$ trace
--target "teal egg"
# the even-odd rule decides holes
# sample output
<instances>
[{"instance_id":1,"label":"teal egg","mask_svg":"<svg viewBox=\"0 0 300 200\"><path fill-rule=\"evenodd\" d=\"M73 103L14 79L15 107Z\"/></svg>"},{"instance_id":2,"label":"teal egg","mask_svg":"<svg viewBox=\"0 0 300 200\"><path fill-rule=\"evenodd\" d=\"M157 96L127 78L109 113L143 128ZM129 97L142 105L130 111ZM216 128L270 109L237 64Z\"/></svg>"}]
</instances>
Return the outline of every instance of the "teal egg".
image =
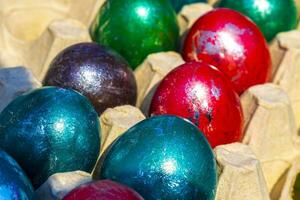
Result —
<instances>
[{"instance_id":1,"label":"teal egg","mask_svg":"<svg viewBox=\"0 0 300 200\"><path fill-rule=\"evenodd\" d=\"M35 187L39 186L50 176L55 173L79 170L90 172L93 168L99 154L100 142L100 128L98 120L98 116L92 105L85 97L74 91L55 87L44 87L25 94L20 96L13 101L4 109L0 115L0 147L16 159L16 160L28 175Z\"/></svg>"},{"instance_id":2,"label":"teal egg","mask_svg":"<svg viewBox=\"0 0 300 200\"><path fill-rule=\"evenodd\" d=\"M195 3L206 2L208 1L206 0L170 0L170 1L172 5L176 11L177 12L179 12L182 8L183 6Z\"/></svg>"},{"instance_id":3,"label":"teal egg","mask_svg":"<svg viewBox=\"0 0 300 200\"><path fill-rule=\"evenodd\" d=\"M9 155L5 152L1 150L0 151L0 199L3 200L30 200L35 199L33 187L30 182L23 170L20 167L16 161Z\"/></svg>"},{"instance_id":4,"label":"teal egg","mask_svg":"<svg viewBox=\"0 0 300 200\"><path fill-rule=\"evenodd\" d=\"M134 189L146 199L151 200L163 199L172 200L190 200L194 199L209 200L214 200L217 181L217 175L216 164L212 150L204 136L197 127L184 119L173 116L162 115L150 118L139 123L130 129L112 144L110 148L102 155L101 161L94 174L95 179L110 179L114 181L122 183Z\"/></svg>"}]
</instances>

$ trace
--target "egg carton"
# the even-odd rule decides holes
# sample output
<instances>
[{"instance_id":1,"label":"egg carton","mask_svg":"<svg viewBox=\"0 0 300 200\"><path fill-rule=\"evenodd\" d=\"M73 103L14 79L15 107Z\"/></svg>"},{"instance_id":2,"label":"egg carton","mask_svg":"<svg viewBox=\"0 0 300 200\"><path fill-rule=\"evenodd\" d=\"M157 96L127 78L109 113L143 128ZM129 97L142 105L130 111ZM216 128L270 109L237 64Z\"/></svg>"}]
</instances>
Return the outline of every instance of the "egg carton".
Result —
<instances>
[{"instance_id":1,"label":"egg carton","mask_svg":"<svg viewBox=\"0 0 300 200\"><path fill-rule=\"evenodd\" d=\"M40 81L48 69L49 64L56 54L63 49L73 44L86 41L91 41L88 30L91 23L104 0L51 0L47 1L37 0L0 0L0 7L0 66L27 66Z\"/></svg>"},{"instance_id":2,"label":"egg carton","mask_svg":"<svg viewBox=\"0 0 300 200\"><path fill-rule=\"evenodd\" d=\"M260 200L271 199L288 200L293 198L296 179L300 171L300 140L299 136L300 122L300 95L295 86L300 83L300 69L297 65L300 61L300 34L298 30L279 34L270 45L273 64L272 77L270 83L255 86L248 89L241 97L241 101L245 117L244 130L245 136L242 142L219 146L214 149L219 168L219 181L215 200ZM47 1L35 0L0 0L0 111L13 99L22 93L41 86L40 82L48 69L50 63L56 54L66 47L79 42L87 42L91 41L88 28L104 0L51 0ZM149 105L156 87L166 74L179 65L184 63L182 58L177 52L160 52L148 56L145 60L134 72L137 80L138 96L136 107L128 106L122 106L106 110L100 117L102 132L102 153L114 140L135 124L144 119L148 114ZM91 180L93 174L84 174L84 172L67 172L53 175L35 192L44 199L61 199L69 191L85 181ZM178 19L180 26L180 33L183 39L187 31L198 17L213 9L210 4L198 3L184 7L178 15ZM210 1L212 5L215 1ZM300 5L300 1L296 2Z\"/></svg>"}]
</instances>

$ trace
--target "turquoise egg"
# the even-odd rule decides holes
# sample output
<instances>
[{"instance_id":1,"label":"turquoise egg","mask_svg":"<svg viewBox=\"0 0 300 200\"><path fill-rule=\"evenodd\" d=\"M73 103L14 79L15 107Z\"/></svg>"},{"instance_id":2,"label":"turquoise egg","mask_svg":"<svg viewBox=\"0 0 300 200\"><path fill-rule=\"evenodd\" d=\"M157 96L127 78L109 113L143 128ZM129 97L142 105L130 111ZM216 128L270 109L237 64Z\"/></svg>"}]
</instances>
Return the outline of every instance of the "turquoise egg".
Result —
<instances>
[{"instance_id":1,"label":"turquoise egg","mask_svg":"<svg viewBox=\"0 0 300 200\"><path fill-rule=\"evenodd\" d=\"M217 182L217 175L216 164L212 150L204 136L197 127L186 120L174 116L162 115L147 119L137 124L116 140L101 158L101 161L93 175L97 179L109 179L126 185L134 189L144 198L148 200L166 199L169 200L190 200L194 199L209 200L214 200Z\"/></svg>"},{"instance_id":2,"label":"turquoise egg","mask_svg":"<svg viewBox=\"0 0 300 200\"><path fill-rule=\"evenodd\" d=\"M44 87L25 94L18 97L7 106L0 115L0 147L16 159L16 160L28 175L35 187L39 186L50 176L55 173L79 170L91 172L99 154L100 146L100 128L97 114L90 102L85 97L74 91L55 87Z\"/></svg>"},{"instance_id":3,"label":"turquoise egg","mask_svg":"<svg viewBox=\"0 0 300 200\"><path fill-rule=\"evenodd\" d=\"M0 151L0 199L3 200L30 200L35 199L33 187L30 182L26 175L15 160L5 152L1 150Z\"/></svg>"}]
</instances>

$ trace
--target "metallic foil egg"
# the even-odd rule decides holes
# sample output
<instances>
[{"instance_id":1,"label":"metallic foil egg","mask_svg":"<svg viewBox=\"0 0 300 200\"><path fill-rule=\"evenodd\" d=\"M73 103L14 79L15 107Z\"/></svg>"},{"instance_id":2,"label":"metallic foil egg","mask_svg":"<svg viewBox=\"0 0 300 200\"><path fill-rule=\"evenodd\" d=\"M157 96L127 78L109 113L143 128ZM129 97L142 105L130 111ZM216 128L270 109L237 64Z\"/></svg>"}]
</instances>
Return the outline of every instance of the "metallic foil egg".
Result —
<instances>
[{"instance_id":1,"label":"metallic foil egg","mask_svg":"<svg viewBox=\"0 0 300 200\"><path fill-rule=\"evenodd\" d=\"M70 192L62 199L64 200L143 200L143 198L136 192L130 188L124 185L108 180L99 180L101 181L96 181L81 185Z\"/></svg>"},{"instance_id":2,"label":"metallic foil egg","mask_svg":"<svg viewBox=\"0 0 300 200\"><path fill-rule=\"evenodd\" d=\"M213 148L218 145L227 144L241 141L243 137L243 114L240 100L226 76L214 67L202 62L188 62L176 68L167 75L160 83L152 99L149 115L155 115L170 114L186 118L196 125L203 133Z\"/></svg>"},{"instance_id":3,"label":"metallic foil egg","mask_svg":"<svg viewBox=\"0 0 300 200\"><path fill-rule=\"evenodd\" d=\"M295 0L220 0L217 5L217 7L224 7L236 10L248 17L255 22L262 32L267 40L270 41L279 33L295 29L298 21L296 3L295 5Z\"/></svg>"},{"instance_id":4,"label":"metallic foil egg","mask_svg":"<svg viewBox=\"0 0 300 200\"><path fill-rule=\"evenodd\" d=\"M173 116L163 115L147 119L137 124L126 132L114 142L101 158L101 162L94 173L94 177L100 179L109 179L126 185L132 188L136 191L144 198L148 200L166 199L171 200L176 200L180 199L185 200L199 199L206 200L214 200L217 182L217 175L216 164L212 150L204 136L195 125L184 119Z\"/></svg>"},{"instance_id":5,"label":"metallic foil egg","mask_svg":"<svg viewBox=\"0 0 300 200\"><path fill-rule=\"evenodd\" d=\"M97 42L97 43L109 46L121 54L129 63L134 70L149 54L164 51L171 51L177 49L179 42L179 29L175 12L168 0L106 0L105 4L102 7L91 28L91 34L93 41Z\"/></svg>"},{"instance_id":6,"label":"metallic foil egg","mask_svg":"<svg viewBox=\"0 0 300 200\"><path fill-rule=\"evenodd\" d=\"M35 199L33 187L30 182L26 175L17 162L9 155L5 152L1 150L0 151L0 199L5 200L31 200Z\"/></svg>"},{"instance_id":7,"label":"metallic foil egg","mask_svg":"<svg viewBox=\"0 0 300 200\"><path fill-rule=\"evenodd\" d=\"M90 172L93 168L98 156L100 148L100 127L97 114L90 102L85 97L74 91L55 87L44 87L25 94L20 96L13 101L4 109L0 115L0 147L14 157L27 174L35 187L39 186L50 176L55 173L79 170Z\"/></svg>"},{"instance_id":8,"label":"metallic foil egg","mask_svg":"<svg viewBox=\"0 0 300 200\"><path fill-rule=\"evenodd\" d=\"M128 64L118 53L107 47L101 46L95 43L80 43L71 46L65 49L56 56L51 63L48 71L44 79L43 84L46 86L54 86L73 89L86 96L91 101L99 115L108 108L129 104L131 105L135 105L137 96L137 89L135 77Z\"/></svg>"},{"instance_id":9,"label":"metallic foil egg","mask_svg":"<svg viewBox=\"0 0 300 200\"><path fill-rule=\"evenodd\" d=\"M269 49L266 41L263 35L257 26L245 16L236 11L225 8L219 8L209 12L199 18L194 24L188 33L183 48L183 56L186 61L203 61L216 67L226 75L231 81L236 91L240 96L245 90L254 85L266 83L270 77L272 64Z\"/></svg>"}]
</instances>

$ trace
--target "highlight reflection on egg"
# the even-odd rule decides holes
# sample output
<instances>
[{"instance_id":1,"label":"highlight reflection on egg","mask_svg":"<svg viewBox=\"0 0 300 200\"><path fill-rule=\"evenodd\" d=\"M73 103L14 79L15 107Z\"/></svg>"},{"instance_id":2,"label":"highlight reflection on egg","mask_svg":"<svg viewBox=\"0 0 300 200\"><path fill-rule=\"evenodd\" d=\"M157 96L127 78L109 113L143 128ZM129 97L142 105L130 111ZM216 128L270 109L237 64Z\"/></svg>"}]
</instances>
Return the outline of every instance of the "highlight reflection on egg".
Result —
<instances>
[{"instance_id":1,"label":"highlight reflection on egg","mask_svg":"<svg viewBox=\"0 0 300 200\"><path fill-rule=\"evenodd\" d=\"M247 89L253 85L262 84L268 81L271 71L271 61L270 54L267 43L257 26L246 17L236 11L224 8L220 8L209 12L198 19L191 28L184 43L183 56L186 61L203 61L216 67L226 75L231 81L237 93L240 95Z\"/></svg>"},{"instance_id":2,"label":"highlight reflection on egg","mask_svg":"<svg viewBox=\"0 0 300 200\"><path fill-rule=\"evenodd\" d=\"M136 101L137 95L136 80L127 62L117 53L112 49L93 43L80 43L71 46L65 49L56 56L51 63L48 71L44 79L43 84L46 86L54 86L73 89L86 96L93 104L99 115L108 108L129 104L134 105Z\"/></svg>"},{"instance_id":3,"label":"highlight reflection on egg","mask_svg":"<svg viewBox=\"0 0 300 200\"><path fill-rule=\"evenodd\" d=\"M192 62L181 65L172 71L162 80L154 94L151 104L149 114L154 115L170 114L186 118L195 124L204 134L210 143L212 147L223 144L226 144L240 141L243 136L242 128L243 124L243 114L239 98L227 78L217 69L203 62Z\"/></svg>"},{"instance_id":4,"label":"highlight reflection on egg","mask_svg":"<svg viewBox=\"0 0 300 200\"><path fill-rule=\"evenodd\" d=\"M130 129L114 142L111 147L103 155L99 164L94 173L94 177L98 179L110 179L114 181L122 183L134 189L147 200L166 199L170 200L181 199L189 200L195 199L212 200L214 199L217 181L216 165L213 153L206 139L196 126L184 119L173 116L164 115L152 117L139 123Z\"/></svg>"},{"instance_id":5,"label":"highlight reflection on egg","mask_svg":"<svg viewBox=\"0 0 300 200\"><path fill-rule=\"evenodd\" d=\"M0 115L0 148L12 155L24 170L31 180L35 188L39 187L50 176L55 173L79 170L90 172L93 168L97 159L101 142L100 137L100 127L97 114L90 102L85 97L74 91L55 87L44 87L30 92L20 96L13 101L4 109Z\"/></svg>"}]
</instances>

